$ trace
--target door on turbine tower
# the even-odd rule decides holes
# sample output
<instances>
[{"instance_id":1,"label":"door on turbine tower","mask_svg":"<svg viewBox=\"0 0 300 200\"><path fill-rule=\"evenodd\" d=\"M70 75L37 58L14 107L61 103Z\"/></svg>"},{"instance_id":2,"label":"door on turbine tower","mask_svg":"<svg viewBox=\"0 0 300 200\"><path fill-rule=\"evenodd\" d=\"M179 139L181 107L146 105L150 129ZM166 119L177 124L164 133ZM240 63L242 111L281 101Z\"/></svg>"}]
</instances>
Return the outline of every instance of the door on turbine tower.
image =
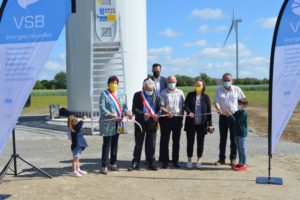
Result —
<instances>
[{"instance_id":1,"label":"door on turbine tower","mask_svg":"<svg viewBox=\"0 0 300 200\"><path fill-rule=\"evenodd\" d=\"M116 0L97 0L95 1L95 5L96 21L95 19L96 24L95 26L96 30L96 34L100 41L105 42L109 42L114 41L116 35L117 29L117 19L116 4Z\"/></svg>"}]
</instances>

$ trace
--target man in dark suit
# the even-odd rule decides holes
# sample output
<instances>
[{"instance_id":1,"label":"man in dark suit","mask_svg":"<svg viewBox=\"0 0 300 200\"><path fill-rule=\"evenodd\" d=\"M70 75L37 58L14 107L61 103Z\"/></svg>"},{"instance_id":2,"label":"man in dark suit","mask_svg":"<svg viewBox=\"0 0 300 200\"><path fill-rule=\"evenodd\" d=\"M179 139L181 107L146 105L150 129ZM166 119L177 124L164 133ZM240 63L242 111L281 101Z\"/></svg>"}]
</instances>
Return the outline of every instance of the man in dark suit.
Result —
<instances>
[{"instance_id":1,"label":"man in dark suit","mask_svg":"<svg viewBox=\"0 0 300 200\"><path fill-rule=\"evenodd\" d=\"M155 163L155 155L156 137L156 133L158 125L158 115L163 107L160 96L155 93L154 90L155 87L152 78L147 78L149 79L144 80L143 86L143 90L135 93L133 99L132 112L134 113L136 121L141 124L143 130L135 123L135 132L134 130L135 138L135 144L133 156L132 165L129 169L129 171L138 170L141 157L141 154L144 140L145 138L145 145L146 159L148 162L148 169L153 170L158 170L158 169Z\"/></svg>"},{"instance_id":2,"label":"man in dark suit","mask_svg":"<svg viewBox=\"0 0 300 200\"><path fill-rule=\"evenodd\" d=\"M161 69L161 65L157 63L156 63L152 65L152 70L153 76L151 76L151 79L154 81L155 85L155 92L160 95L160 94L163 90L167 88L167 81L165 77L161 76L160 77Z\"/></svg>"}]
</instances>

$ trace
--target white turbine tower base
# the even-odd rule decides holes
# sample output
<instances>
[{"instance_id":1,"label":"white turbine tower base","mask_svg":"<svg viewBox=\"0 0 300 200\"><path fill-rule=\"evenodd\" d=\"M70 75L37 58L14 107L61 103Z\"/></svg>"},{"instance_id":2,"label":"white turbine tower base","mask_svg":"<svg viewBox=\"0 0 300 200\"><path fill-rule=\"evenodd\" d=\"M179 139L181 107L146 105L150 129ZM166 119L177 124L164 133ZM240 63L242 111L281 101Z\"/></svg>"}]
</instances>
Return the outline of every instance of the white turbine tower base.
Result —
<instances>
[{"instance_id":1,"label":"white turbine tower base","mask_svg":"<svg viewBox=\"0 0 300 200\"><path fill-rule=\"evenodd\" d=\"M235 29L236 37L236 79L239 79L239 44L238 27L238 23L240 23L243 21L240 19L236 19L235 16L235 0L233 0L233 14L232 21L229 31L225 40L224 45L225 45L233 28Z\"/></svg>"}]
</instances>

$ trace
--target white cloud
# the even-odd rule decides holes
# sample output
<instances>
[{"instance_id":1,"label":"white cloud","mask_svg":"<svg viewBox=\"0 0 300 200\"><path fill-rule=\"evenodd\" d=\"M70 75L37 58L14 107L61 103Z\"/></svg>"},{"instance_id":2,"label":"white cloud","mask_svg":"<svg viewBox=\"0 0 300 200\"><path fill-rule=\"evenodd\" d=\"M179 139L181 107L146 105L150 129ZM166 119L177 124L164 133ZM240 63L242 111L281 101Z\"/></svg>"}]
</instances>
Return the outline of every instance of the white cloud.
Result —
<instances>
[{"instance_id":1,"label":"white cloud","mask_svg":"<svg viewBox=\"0 0 300 200\"><path fill-rule=\"evenodd\" d=\"M165 30L160 32L160 35L167 37L176 37L180 36L180 33L175 31L170 28L169 28L165 29Z\"/></svg>"},{"instance_id":2,"label":"white cloud","mask_svg":"<svg viewBox=\"0 0 300 200\"><path fill-rule=\"evenodd\" d=\"M198 28L198 32L202 33L206 33L210 31L209 26L207 25L203 25Z\"/></svg>"},{"instance_id":3,"label":"white cloud","mask_svg":"<svg viewBox=\"0 0 300 200\"><path fill-rule=\"evenodd\" d=\"M206 8L202 9L195 9L190 12L189 16L193 17L197 17L203 19L218 19L223 18L224 15L221 9L218 8L214 9L209 8Z\"/></svg>"},{"instance_id":4,"label":"white cloud","mask_svg":"<svg viewBox=\"0 0 300 200\"><path fill-rule=\"evenodd\" d=\"M267 29L274 29L276 24L277 17L270 17L268 18L261 18L257 20L254 24L254 26L258 25L260 28Z\"/></svg>"},{"instance_id":5,"label":"white cloud","mask_svg":"<svg viewBox=\"0 0 300 200\"><path fill-rule=\"evenodd\" d=\"M148 49L148 61L153 62L157 62L157 61L160 56L169 57L170 57L172 53L172 48L168 46L163 47L159 48L154 48Z\"/></svg>"},{"instance_id":6,"label":"white cloud","mask_svg":"<svg viewBox=\"0 0 300 200\"><path fill-rule=\"evenodd\" d=\"M198 30L197 28L198 32L202 33L203 34L213 32L222 32L226 31L227 27L225 26L210 27L210 26L206 24L204 25L203 25L199 27L198 26Z\"/></svg>"},{"instance_id":7,"label":"white cloud","mask_svg":"<svg viewBox=\"0 0 300 200\"><path fill-rule=\"evenodd\" d=\"M186 57L182 58L178 58L174 59L173 58L166 61L166 64L169 65L171 66L169 67L177 67L186 68L188 66L195 65L197 63L195 59L191 57Z\"/></svg>"},{"instance_id":8,"label":"white cloud","mask_svg":"<svg viewBox=\"0 0 300 200\"><path fill-rule=\"evenodd\" d=\"M44 69L46 70L55 71L56 71L62 68L61 64L52 60L49 60L45 65Z\"/></svg>"},{"instance_id":9,"label":"white cloud","mask_svg":"<svg viewBox=\"0 0 300 200\"><path fill-rule=\"evenodd\" d=\"M200 73L205 73L212 77L216 78L220 78L223 74L227 72L232 73L235 78L236 71L236 67L235 58L236 54L235 43L228 45L224 47L219 46L217 47L207 47L203 49L198 52L185 57L177 57L173 55L173 49L168 46L160 48L150 49L148 51L148 65L151 66L153 62L159 62L164 67L162 72L164 76L168 76L172 74L188 75L193 77ZM249 50L245 44L240 43L239 48L239 74L241 78L250 77L259 78L259 79L268 77L269 63L269 58L267 57L257 55ZM204 44L204 40L199 40L194 42L186 43L186 47L191 47L197 43Z\"/></svg>"},{"instance_id":10,"label":"white cloud","mask_svg":"<svg viewBox=\"0 0 300 200\"><path fill-rule=\"evenodd\" d=\"M43 79L52 80L56 74L57 73L61 71L66 71L66 57L65 53L60 53L55 56L51 57L46 63L44 66L44 67L38 78L40 80L45 80Z\"/></svg>"},{"instance_id":11,"label":"white cloud","mask_svg":"<svg viewBox=\"0 0 300 200\"><path fill-rule=\"evenodd\" d=\"M203 39L200 40L199 40L192 42L187 42L182 45L187 48L198 47L203 47L207 45L207 41Z\"/></svg>"},{"instance_id":12,"label":"white cloud","mask_svg":"<svg viewBox=\"0 0 300 200\"><path fill-rule=\"evenodd\" d=\"M66 61L66 54L65 53L61 53L60 55L59 53L59 59L62 61Z\"/></svg>"},{"instance_id":13,"label":"white cloud","mask_svg":"<svg viewBox=\"0 0 300 200\"><path fill-rule=\"evenodd\" d=\"M221 59L235 57L236 53L236 46L235 44L231 44L221 48L223 47L208 47L200 51L199 55L202 56L208 57ZM239 55L242 56L250 56L251 54L250 50L242 43L239 43Z\"/></svg>"}]
</instances>

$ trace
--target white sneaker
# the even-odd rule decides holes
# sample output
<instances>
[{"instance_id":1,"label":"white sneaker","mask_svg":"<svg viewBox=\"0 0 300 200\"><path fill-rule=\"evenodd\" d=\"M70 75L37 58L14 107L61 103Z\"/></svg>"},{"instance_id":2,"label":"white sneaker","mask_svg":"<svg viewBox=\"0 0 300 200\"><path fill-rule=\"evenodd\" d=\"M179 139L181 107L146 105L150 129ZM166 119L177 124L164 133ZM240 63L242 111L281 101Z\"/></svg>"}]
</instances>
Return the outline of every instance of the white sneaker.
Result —
<instances>
[{"instance_id":1,"label":"white sneaker","mask_svg":"<svg viewBox=\"0 0 300 200\"><path fill-rule=\"evenodd\" d=\"M202 167L202 163L200 161L196 163L196 168L199 169Z\"/></svg>"},{"instance_id":2,"label":"white sneaker","mask_svg":"<svg viewBox=\"0 0 300 200\"><path fill-rule=\"evenodd\" d=\"M82 176L79 172L75 171L73 173L74 178L75 177L81 177Z\"/></svg>"},{"instance_id":3,"label":"white sneaker","mask_svg":"<svg viewBox=\"0 0 300 200\"><path fill-rule=\"evenodd\" d=\"M78 173L82 175L86 175L87 173L88 172L78 169L80 170L77 170Z\"/></svg>"},{"instance_id":4,"label":"white sneaker","mask_svg":"<svg viewBox=\"0 0 300 200\"><path fill-rule=\"evenodd\" d=\"M192 162L187 162L186 166L188 169L192 169L193 167Z\"/></svg>"}]
</instances>

